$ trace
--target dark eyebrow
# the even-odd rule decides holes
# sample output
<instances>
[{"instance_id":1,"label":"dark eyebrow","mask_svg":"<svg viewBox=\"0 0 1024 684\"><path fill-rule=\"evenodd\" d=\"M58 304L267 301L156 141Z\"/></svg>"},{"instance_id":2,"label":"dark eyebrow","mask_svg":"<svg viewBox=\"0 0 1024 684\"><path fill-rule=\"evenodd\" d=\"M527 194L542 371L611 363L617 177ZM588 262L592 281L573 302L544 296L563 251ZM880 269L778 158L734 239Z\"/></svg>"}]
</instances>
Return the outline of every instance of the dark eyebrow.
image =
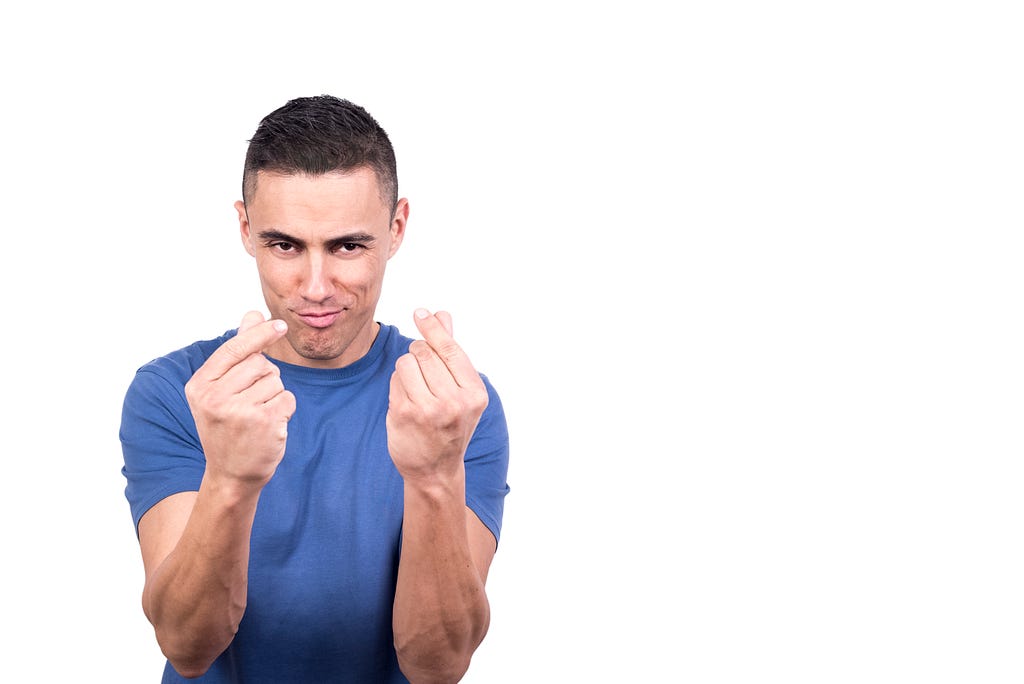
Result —
<instances>
[{"instance_id":1,"label":"dark eyebrow","mask_svg":"<svg viewBox=\"0 0 1024 684\"><path fill-rule=\"evenodd\" d=\"M346 244L356 243L366 245L374 243L376 239L375 236L365 232L355 232L331 238L326 241L326 247L331 250L336 249ZM257 232L257 237L263 241L279 241L289 243L304 249L306 245L304 241L277 230L265 230Z\"/></svg>"},{"instance_id":2,"label":"dark eyebrow","mask_svg":"<svg viewBox=\"0 0 1024 684\"><path fill-rule=\"evenodd\" d=\"M300 240L280 231L274 230L266 230L257 232L257 236L260 240L267 241L278 241L290 243L300 247L304 246L304 242Z\"/></svg>"}]
</instances>

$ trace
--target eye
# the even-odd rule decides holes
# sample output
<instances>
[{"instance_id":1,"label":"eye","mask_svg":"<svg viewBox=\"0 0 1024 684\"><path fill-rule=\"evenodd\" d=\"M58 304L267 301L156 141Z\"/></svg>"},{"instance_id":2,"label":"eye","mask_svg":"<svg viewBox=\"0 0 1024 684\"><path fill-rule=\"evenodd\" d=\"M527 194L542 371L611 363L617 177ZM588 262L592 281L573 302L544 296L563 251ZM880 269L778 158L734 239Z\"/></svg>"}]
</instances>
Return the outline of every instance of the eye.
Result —
<instances>
[{"instance_id":1,"label":"eye","mask_svg":"<svg viewBox=\"0 0 1024 684\"><path fill-rule=\"evenodd\" d=\"M353 242L347 242L339 244L335 251L343 253L350 254L354 253L365 248L364 244Z\"/></svg>"},{"instance_id":2,"label":"eye","mask_svg":"<svg viewBox=\"0 0 1024 684\"><path fill-rule=\"evenodd\" d=\"M276 241L268 243L268 247L276 251L286 253L291 252L295 250L295 246L291 243L283 241Z\"/></svg>"}]
</instances>

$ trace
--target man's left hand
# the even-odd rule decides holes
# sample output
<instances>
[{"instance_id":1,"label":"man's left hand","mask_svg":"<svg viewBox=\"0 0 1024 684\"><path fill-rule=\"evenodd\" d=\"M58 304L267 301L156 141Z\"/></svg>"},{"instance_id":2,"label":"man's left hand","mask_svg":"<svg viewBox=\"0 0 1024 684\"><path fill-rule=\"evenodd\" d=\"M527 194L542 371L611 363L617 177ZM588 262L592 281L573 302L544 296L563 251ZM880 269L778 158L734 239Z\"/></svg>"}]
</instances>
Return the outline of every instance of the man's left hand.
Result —
<instances>
[{"instance_id":1,"label":"man's left hand","mask_svg":"<svg viewBox=\"0 0 1024 684\"><path fill-rule=\"evenodd\" d=\"M441 481L461 474L465 452L479 419L488 403L488 394L484 384L468 357L452 336L452 321L449 313L441 311L433 314L418 308L413 319L424 339L412 342L408 353L398 359L391 380L388 410L386 420L388 447L392 459L405 481Z\"/></svg>"}]
</instances>

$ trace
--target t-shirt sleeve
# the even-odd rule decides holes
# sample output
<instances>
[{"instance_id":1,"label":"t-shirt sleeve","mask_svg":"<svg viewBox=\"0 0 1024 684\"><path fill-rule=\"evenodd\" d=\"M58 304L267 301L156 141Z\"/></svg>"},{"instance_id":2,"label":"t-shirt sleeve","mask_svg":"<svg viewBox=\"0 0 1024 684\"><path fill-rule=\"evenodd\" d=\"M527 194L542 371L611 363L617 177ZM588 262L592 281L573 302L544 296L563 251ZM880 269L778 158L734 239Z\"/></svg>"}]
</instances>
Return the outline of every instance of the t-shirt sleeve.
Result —
<instances>
[{"instance_id":1,"label":"t-shirt sleeve","mask_svg":"<svg viewBox=\"0 0 1024 684\"><path fill-rule=\"evenodd\" d=\"M489 402L479 422L468 447L465 459L467 504L494 535L496 541L500 539L505 496L511 491L507 481L509 457L509 437L505 414L499 396L486 376L481 375L489 394Z\"/></svg>"},{"instance_id":2,"label":"t-shirt sleeve","mask_svg":"<svg viewBox=\"0 0 1024 684\"><path fill-rule=\"evenodd\" d=\"M152 506L168 496L185 491L198 491L205 469L206 462L191 413L184 395L184 387L168 380L155 371L144 368L138 371L128 389L123 403L120 436L124 461L122 472L127 481L125 492L137 532L140 519Z\"/></svg>"}]
</instances>

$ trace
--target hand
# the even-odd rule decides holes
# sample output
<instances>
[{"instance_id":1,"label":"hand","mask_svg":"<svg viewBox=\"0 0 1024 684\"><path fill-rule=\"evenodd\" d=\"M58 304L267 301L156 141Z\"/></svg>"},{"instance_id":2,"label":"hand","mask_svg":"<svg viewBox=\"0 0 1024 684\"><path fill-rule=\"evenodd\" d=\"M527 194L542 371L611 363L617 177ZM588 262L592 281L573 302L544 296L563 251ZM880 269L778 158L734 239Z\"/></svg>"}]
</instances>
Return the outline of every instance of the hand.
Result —
<instances>
[{"instance_id":1,"label":"hand","mask_svg":"<svg viewBox=\"0 0 1024 684\"><path fill-rule=\"evenodd\" d=\"M294 395L283 388L278 367L262 354L262 350L283 336L288 328L283 321L265 321L260 313L254 311L246 314L236 335L218 348L196 372L185 386L185 394L192 412L206 457L208 473L262 486L270 480L284 454L287 436L287 424L296 407Z\"/></svg>"},{"instance_id":2,"label":"hand","mask_svg":"<svg viewBox=\"0 0 1024 684\"><path fill-rule=\"evenodd\" d=\"M488 394L481 378L464 352L452 337L452 320L447 312L430 313L420 308L413 319L424 340L413 341L408 353L398 359L391 380L388 411L386 421L389 452L393 461L405 481L457 476L463 467L464 454L481 415L488 404Z\"/></svg>"}]
</instances>

